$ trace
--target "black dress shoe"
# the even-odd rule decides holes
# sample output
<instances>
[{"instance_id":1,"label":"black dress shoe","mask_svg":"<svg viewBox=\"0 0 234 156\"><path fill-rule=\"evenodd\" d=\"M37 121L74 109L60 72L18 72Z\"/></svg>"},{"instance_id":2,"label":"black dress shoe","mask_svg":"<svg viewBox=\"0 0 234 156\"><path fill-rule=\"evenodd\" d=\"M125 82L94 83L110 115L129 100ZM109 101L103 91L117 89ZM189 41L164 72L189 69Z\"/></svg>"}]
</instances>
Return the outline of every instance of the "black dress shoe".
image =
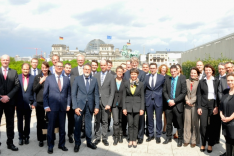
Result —
<instances>
[{"instance_id":1,"label":"black dress shoe","mask_svg":"<svg viewBox=\"0 0 234 156\"><path fill-rule=\"evenodd\" d=\"M226 152L220 155L221 156L226 156Z\"/></svg>"},{"instance_id":2,"label":"black dress shoe","mask_svg":"<svg viewBox=\"0 0 234 156\"><path fill-rule=\"evenodd\" d=\"M98 145L101 141L102 140L97 140L97 138L94 142L95 145Z\"/></svg>"},{"instance_id":3,"label":"black dress shoe","mask_svg":"<svg viewBox=\"0 0 234 156\"><path fill-rule=\"evenodd\" d=\"M210 153L212 152L212 150L208 150L207 148L207 152Z\"/></svg>"},{"instance_id":4,"label":"black dress shoe","mask_svg":"<svg viewBox=\"0 0 234 156\"><path fill-rule=\"evenodd\" d=\"M23 145L23 139L19 139L19 145Z\"/></svg>"},{"instance_id":5,"label":"black dress shoe","mask_svg":"<svg viewBox=\"0 0 234 156\"><path fill-rule=\"evenodd\" d=\"M52 154L53 152L53 148L48 148L48 152L47 150L48 154Z\"/></svg>"},{"instance_id":6,"label":"black dress shoe","mask_svg":"<svg viewBox=\"0 0 234 156\"><path fill-rule=\"evenodd\" d=\"M96 149L98 147L93 143L88 143L87 146L88 147L92 149Z\"/></svg>"},{"instance_id":7,"label":"black dress shoe","mask_svg":"<svg viewBox=\"0 0 234 156\"><path fill-rule=\"evenodd\" d=\"M200 152L204 152L206 150L204 149L200 149Z\"/></svg>"},{"instance_id":8,"label":"black dress shoe","mask_svg":"<svg viewBox=\"0 0 234 156\"><path fill-rule=\"evenodd\" d=\"M82 139L85 138L85 133L82 133L81 137Z\"/></svg>"},{"instance_id":9,"label":"black dress shoe","mask_svg":"<svg viewBox=\"0 0 234 156\"><path fill-rule=\"evenodd\" d=\"M149 142L154 139L154 135L153 137L148 137L146 140L146 142Z\"/></svg>"},{"instance_id":10,"label":"black dress shoe","mask_svg":"<svg viewBox=\"0 0 234 156\"><path fill-rule=\"evenodd\" d=\"M162 131L162 134L166 134L166 131Z\"/></svg>"},{"instance_id":11,"label":"black dress shoe","mask_svg":"<svg viewBox=\"0 0 234 156\"><path fill-rule=\"evenodd\" d=\"M13 144L11 144L7 146L7 148L12 150L13 151L18 151L18 148Z\"/></svg>"},{"instance_id":12,"label":"black dress shoe","mask_svg":"<svg viewBox=\"0 0 234 156\"><path fill-rule=\"evenodd\" d=\"M143 143L143 139L138 139L137 145L138 144L142 144Z\"/></svg>"},{"instance_id":13,"label":"black dress shoe","mask_svg":"<svg viewBox=\"0 0 234 156\"><path fill-rule=\"evenodd\" d=\"M80 148L80 145L75 145L74 150L74 152L78 152Z\"/></svg>"},{"instance_id":14,"label":"black dress shoe","mask_svg":"<svg viewBox=\"0 0 234 156\"><path fill-rule=\"evenodd\" d=\"M109 146L109 144L107 140L102 140L102 141L105 146Z\"/></svg>"},{"instance_id":15,"label":"black dress shoe","mask_svg":"<svg viewBox=\"0 0 234 156\"><path fill-rule=\"evenodd\" d=\"M72 136L71 134L69 137L69 143L73 143L74 141L73 137Z\"/></svg>"},{"instance_id":16,"label":"black dress shoe","mask_svg":"<svg viewBox=\"0 0 234 156\"><path fill-rule=\"evenodd\" d=\"M172 139L168 139L168 138L162 143L165 144L169 144L167 143L172 142Z\"/></svg>"},{"instance_id":17,"label":"black dress shoe","mask_svg":"<svg viewBox=\"0 0 234 156\"><path fill-rule=\"evenodd\" d=\"M133 148L137 148L137 145L133 145Z\"/></svg>"},{"instance_id":18,"label":"black dress shoe","mask_svg":"<svg viewBox=\"0 0 234 156\"><path fill-rule=\"evenodd\" d=\"M108 132L110 132L110 129L108 127Z\"/></svg>"},{"instance_id":19,"label":"black dress shoe","mask_svg":"<svg viewBox=\"0 0 234 156\"><path fill-rule=\"evenodd\" d=\"M43 147L44 146L44 142L43 141L39 141L39 147Z\"/></svg>"},{"instance_id":20,"label":"black dress shoe","mask_svg":"<svg viewBox=\"0 0 234 156\"><path fill-rule=\"evenodd\" d=\"M119 143L123 143L123 136L121 134L119 137Z\"/></svg>"},{"instance_id":21,"label":"black dress shoe","mask_svg":"<svg viewBox=\"0 0 234 156\"><path fill-rule=\"evenodd\" d=\"M178 140L177 147L181 147L182 145L182 140Z\"/></svg>"},{"instance_id":22,"label":"black dress shoe","mask_svg":"<svg viewBox=\"0 0 234 156\"><path fill-rule=\"evenodd\" d=\"M64 151L68 151L68 149L64 146L60 147L57 147L60 149Z\"/></svg>"},{"instance_id":23,"label":"black dress shoe","mask_svg":"<svg viewBox=\"0 0 234 156\"><path fill-rule=\"evenodd\" d=\"M118 143L119 139L118 137L114 137L114 141L113 144L115 147Z\"/></svg>"},{"instance_id":24,"label":"black dress shoe","mask_svg":"<svg viewBox=\"0 0 234 156\"><path fill-rule=\"evenodd\" d=\"M156 137L156 142L157 144L161 143L161 138L160 137Z\"/></svg>"},{"instance_id":25,"label":"black dress shoe","mask_svg":"<svg viewBox=\"0 0 234 156\"><path fill-rule=\"evenodd\" d=\"M25 140L25 144L29 144L29 138L26 138Z\"/></svg>"},{"instance_id":26,"label":"black dress shoe","mask_svg":"<svg viewBox=\"0 0 234 156\"><path fill-rule=\"evenodd\" d=\"M126 132L123 132L123 136L126 137L127 137L127 136Z\"/></svg>"}]
</instances>

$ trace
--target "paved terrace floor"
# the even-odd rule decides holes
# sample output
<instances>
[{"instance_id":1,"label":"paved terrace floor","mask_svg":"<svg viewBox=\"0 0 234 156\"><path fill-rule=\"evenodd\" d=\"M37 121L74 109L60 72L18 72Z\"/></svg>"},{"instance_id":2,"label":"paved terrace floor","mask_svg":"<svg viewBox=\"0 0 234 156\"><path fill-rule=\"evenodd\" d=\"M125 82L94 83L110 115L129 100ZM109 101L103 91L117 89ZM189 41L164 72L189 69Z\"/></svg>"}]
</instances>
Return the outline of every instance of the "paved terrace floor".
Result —
<instances>
[{"instance_id":1,"label":"paved terrace floor","mask_svg":"<svg viewBox=\"0 0 234 156\"><path fill-rule=\"evenodd\" d=\"M68 149L67 153L63 151L58 148L58 133L56 136L57 140L55 142L54 152L53 155L60 156L101 156L152 156L202 156L206 155L213 156L218 156L225 151L225 139L221 134L220 144L216 144L213 148L213 152L208 154L207 152L201 153L199 149L200 146L196 146L194 149L189 146L185 147L177 147L176 140L173 139L172 143L166 145L160 144L156 144L156 141L154 140L150 142L146 142L146 135L144 138L144 144L138 145L136 149L127 147L128 144L126 138L125 138L123 143L113 147L113 140L112 136L113 132L111 126L111 132L109 132L108 140L110 144L109 146L105 146L101 143L99 143L96 150L91 149L86 147L86 143L85 139L82 139L82 144L78 153L73 153L74 144L69 143L66 135L66 146ZM1 155L7 156L5 155L18 156L44 156L48 155L47 152L47 146L39 147L36 135L36 117L33 112L31 122L31 128L30 143L27 145L19 146L18 143L17 122L15 122L15 133L14 144L19 148L19 152L14 152L6 148L6 128L4 118L2 120L2 124L0 128L1 130L1 141L2 145L0 147ZM163 135L161 141L163 142L167 136Z\"/></svg>"}]
</instances>

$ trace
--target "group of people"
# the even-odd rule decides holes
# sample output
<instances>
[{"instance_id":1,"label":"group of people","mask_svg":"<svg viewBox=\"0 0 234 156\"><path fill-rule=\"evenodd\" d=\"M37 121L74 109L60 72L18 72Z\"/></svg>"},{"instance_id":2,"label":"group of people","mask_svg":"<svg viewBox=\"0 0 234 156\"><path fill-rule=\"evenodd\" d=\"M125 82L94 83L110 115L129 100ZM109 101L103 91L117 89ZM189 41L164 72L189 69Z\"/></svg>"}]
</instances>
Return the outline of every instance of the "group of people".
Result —
<instances>
[{"instance_id":1,"label":"group of people","mask_svg":"<svg viewBox=\"0 0 234 156\"><path fill-rule=\"evenodd\" d=\"M142 70L138 69L139 62L138 58L134 57L117 67L115 72L111 71L113 61L107 60L100 61L101 72L97 72L98 62L93 59L91 63L84 64L86 58L82 55L78 55L77 60L78 66L72 69L70 63L63 64L58 55L53 55L52 60L53 66L49 66L48 62L43 62L40 69L37 68L38 64L38 60L34 58L29 65L28 63L22 63L22 74L18 75L16 71L8 67L10 62L10 57L4 54L1 59L2 66L0 72L0 118L5 113L6 118L7 140L7 148L17 152L18 148L13 144L14 134L14 115L16 109L19 140L19 145L29 144L30 132L30 122L32 109L36 109L37 125L37 137L40 147L44 146L44 141L47 140L48 150L49 154L53 153L54 141L56 139L55 128L59 127L59 143L58 148L64 151L68 151L65 145L66 128L65 127L66 115L68 119L67 135L70 143L75 142L74 152L78 152L81 144L81 138L86 138L87 147L95 150L101 141L105 146L109 146L108 137L110 126L111 116L113 119L113 146L123 142L123 138L127 137L129 148L134 148L143 143L145 133L147 137L146 142L149 142L155 139L157 144L161 143L161 138L162 134L166 134L166 138L163 144L167 144L172 141L173 127L177 128L177 131L173 138L178 138L177 145L178 147L190 145L192 149L201 142L200 152L204 152L208 141L207 153L212 153L212 146L219 143L221 126L222 124L222 132L226 140L226 153L222 154L229 156L233 154L234 136L234 107L232 106L234 90L234 80L233 65L231 62L221 63L218 66L219 75L215 77L215 68L209 64L203 65L203 61L197 61L196 66L190 69L190 75L188 79L183 75L181 66L177 64L170 67L164 64L158 67L156 63L147 64L143 63ZM92 121L94 117L94 134L92 139ZM156 136L154 130L154 118L156 121ZM45 128L47 129L47 134L43 133ZM44 122L48 120L48 125Z\"/></svg>"}]
</instances>

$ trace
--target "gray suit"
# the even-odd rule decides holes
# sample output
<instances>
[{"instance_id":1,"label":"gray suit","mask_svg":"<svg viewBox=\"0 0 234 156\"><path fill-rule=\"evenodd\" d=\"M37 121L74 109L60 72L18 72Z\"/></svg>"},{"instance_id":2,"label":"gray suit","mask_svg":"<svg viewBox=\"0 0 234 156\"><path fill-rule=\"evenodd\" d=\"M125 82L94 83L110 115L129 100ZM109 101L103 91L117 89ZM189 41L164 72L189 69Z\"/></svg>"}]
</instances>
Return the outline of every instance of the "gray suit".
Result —
<instances>
[{"instance_id":1,"label":"gray suit","mask_svg":"<svg viewBox=\"0 0 234 156\"><path fill-rule=\"evenodd\" d=\"M78 66L74 68L73 67L70 74L72 75L79 76L79 74L78 69L79 71Z\"/></svg>"},{"instance_id":2,"label":"gray suit","mask_svg":"<svg viewBox=\"0 0 234 156\"><path fill-rule=\"evenodd\" d=\"M220 82L218 88L218 96L219 100L221 100L223 95L223 91L229 88L227 84L227 81L226 76L224 76L220 78Z\"/></svg>"},{"instance_id":3,"label":"gray suit","mask_svg":"<svg viewBox=\"0 0 234 156\"><path fill-rule=\"evenodd\" d=\"M105 110L106 105L109 105L111 108L112 106L115 90L115 80L113 75L109 73L106 73L106 75L102 85L101 84L101 72L98 73L93 76L96 78L97 78L99 90L100 104L99 108L99 112L95 117L95 127L94 125L95 136L96 140L101 140L101 132L102 134L102 140L107 140L108 118L108 116L110 112L109 110ZM100 127L100 126L100 122L102 125L102 133Z\"/></svg>"}]
</instances>

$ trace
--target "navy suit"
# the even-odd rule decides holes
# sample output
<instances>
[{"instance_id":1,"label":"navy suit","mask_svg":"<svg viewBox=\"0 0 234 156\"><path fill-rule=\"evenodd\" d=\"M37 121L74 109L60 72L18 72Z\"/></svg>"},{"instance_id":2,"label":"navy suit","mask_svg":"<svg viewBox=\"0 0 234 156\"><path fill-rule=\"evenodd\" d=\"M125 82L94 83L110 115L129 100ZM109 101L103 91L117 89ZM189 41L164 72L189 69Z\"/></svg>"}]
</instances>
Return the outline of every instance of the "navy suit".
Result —
<instances>
[{"instance_id":1,"label":"navy suit","mask_svg":"<svg viewBox=\"0 0 234 156\"><path fill-rule=\"evenodd\" d=\"M155 109L156 119L156 137L161 137L162 126L162 122L163 104L163 86L165 81L165 77L162 75L158 74L153 75L155 76L157 75L156 82L153 88L150 85L149 79L151 76L151 74L148 75L146 75L145 82L145 99L148 122L148 125L149 137L153 137L154 135L154 121L153 117L154 115L154 111Z\"/></svg>"},{"instance_id":2,"label":"navy suit","mask_svg":"<svg viewBox=\"0 0 234 156\"><path fill-rule=\"evenodd\" d=\"M75 142L76 146L81 144L80 133L81 135L82 118L85 117L85 132L86 136L87 144L91 143L92 133L92 118L94 110L95 109L99 109L99 91L97 79L94 77L90 77L89 80L89 89L87 93L86 86L83 75L76 77L73 83L72 90L72 98L73 108L74 110L78 108L79 108L83 111L81 111L81 116L76 115L78 114L73 115L75 116L75 129L74 134Z\"/></svg>"},{"instance_id":3,"label":"navy suit","mask_svg":"<svg viewBox=\"0 0 234 156\"><path fill-rule=\"evenodd\" d=\"M48 133L47 131L48 144L49 148L53 148L54 144L54 131L55 125L57 120L59 120L59 147L61 147L65 146L65 126L66 112L67 106L70 106L71 100L71 89L69 77L63 76L63 85L60 93L57 81L56 80L55 75L51 75L46 78L46 79L44 83L43 100L43 106L44 108L49 107L51 111L47 113L49 122L48 125Z\"/></svg>"},{"instance_id":4,"label":"navy suit","mask_svg":"<svg viewBox=\"0 0 234 156\"><path fill-rule=\"evenodd\" d=\"M22 74L20 74L18 78L19 79L20 87L18 91L16 103L17 112L17 116L18 120L17 119L18 125L19 139L29 138L30 130L30 126L31 114L32 110L31 109L31 105L36 105L35 94L33 91L34 76L30 74L29 75L29 79L26 92L25 90L24 92L24 87L23 83ZM25 125L23 128L23 120L25 120Z\"/></svg>"}]
</instances>

